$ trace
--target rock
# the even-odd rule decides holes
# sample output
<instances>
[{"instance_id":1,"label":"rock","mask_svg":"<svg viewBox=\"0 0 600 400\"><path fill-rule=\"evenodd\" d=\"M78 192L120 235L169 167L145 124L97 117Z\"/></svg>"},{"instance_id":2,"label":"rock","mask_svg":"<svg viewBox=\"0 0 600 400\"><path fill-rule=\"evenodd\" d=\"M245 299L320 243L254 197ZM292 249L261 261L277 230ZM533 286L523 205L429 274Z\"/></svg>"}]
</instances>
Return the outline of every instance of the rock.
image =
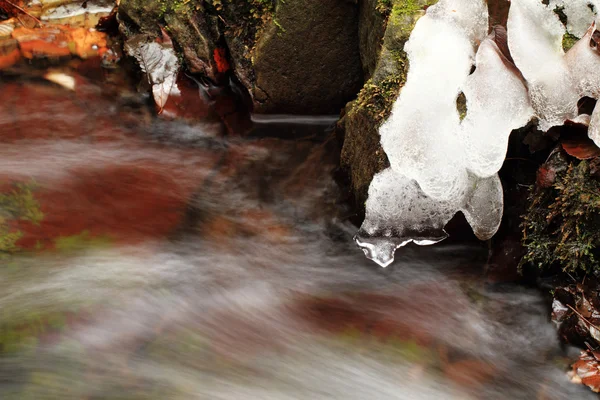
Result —
<instances>
[{"instance_id":1,"label":"rock","mask_svg":"<svg viewBox=\"0 0 600 400\"><path fill-rule=\"evenodd\" d=\"M347 101L355 96L364 81L358 44L358 6L355 1L335 0L324 2L319 0L271 1L260 0L222 1L178 0L169 3L162 0L122 0L119 11L122 32L128 37L139 33L158 38L161 26L166 29L182 53L188 70L208 77L218 83L226 84L230 64L235 75L251 94L256 112L263 113L321 114L337 114ZM223 69L224 60L229 68Z\"/></svg>"},{"instance_id":2,"label":"rock","mask_svg":"<svg viewBox=\"0 0 600 400\"><path fill-rule=\"evenodd\" d=\"M278 2L274 17L258 40L253 57L253 64L256 76L253 92L256 111L266 113L322 114L332 113L337 114L343 108L345 103L357 93L362 84L363 76L358 45L358 6L352 2L345 0L297 0L293 1Z\"/></svg>"},{"instance_id":3,"label":"rock","mask_svg":"<svg viewBox=\"0 0 600 400\"><path fill-rule=\"evenodd\" d=\"M363 0L359 7L359 44L360 54L364 75L367 80L372 76L375 70L382 43L382 39L385 33L387 21L387 13L384 9L378 8L380 0Z\"/></svg>"},{"instance_id":4,"label":"rock","mask_svg":"<svg viewBox=\"0 0 600 400\"><path fill-rule=\"evenodd\" d=\"M216 81L218 80L218 67L214 57L214 52L219 35L214 18L207 13L203 2L199 0L176 0L168 3L162 0L122 0L119 7L118 15L122 33L127 37L140 33L153 37L159 37L161 25L166 27L173 40L177 43L182 52L189 70L193 73L200 73Z\"/></svg>"},{"instance_id":5,"label":"rock","mask_svg":"<svg viewBox=\"0 0 600 400\"><path fill-rule=\"evenodd\" d=\"M417 20L423 15L426 7L436 2L436 0L392 0L390 8L382 7L380 1L368 0L360 0L360 31L361 54L365 76L370 77L361 90L357 99L347 104L344 115L339 124L339 128L343 131L344 141L341 158L342 167L346 169L351 179L351 185L358 205L362 205L366 201L368 188L373 176L389 165L387 158L380 145L379 126L390 114L392 105L405 81L408 68L406 56L403 49Z\"/></svg>"}]
</instances>

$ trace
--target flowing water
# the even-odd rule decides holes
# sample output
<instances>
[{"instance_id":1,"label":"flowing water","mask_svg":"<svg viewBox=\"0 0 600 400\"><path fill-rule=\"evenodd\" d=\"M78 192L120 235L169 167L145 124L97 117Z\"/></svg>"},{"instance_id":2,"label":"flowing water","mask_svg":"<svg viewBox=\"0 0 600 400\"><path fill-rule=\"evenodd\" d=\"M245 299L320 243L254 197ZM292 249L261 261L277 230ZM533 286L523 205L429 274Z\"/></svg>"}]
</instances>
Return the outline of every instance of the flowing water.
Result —
<instances>
[{"instance_id":1,"label":"flowing water","mask_svg":"<svg viewBox=\"0 0 600 400\"><path fill-rule=\"evenodd\" d=\"M0 175L5 194L16 190L31 209L37 207L43 218L14 217L1 220L12 231L19 231L18 250L0 260L0 399L532 399L595 398L584 388L570 383L565 373L567 349L562 349L548 317L547 302L538 291L516 285L486 285L483 273L488 250L479 243L456 243L420 248L408 246L399 251L394 265L384 270L367 260L351 239L357 227L350 223L333 176L336 163L328 118L254 118L254 133L246 136L215 136L214 124L185 124L147 119L142 106L87 93L85 97L44 83L13 82L2 84Z\"/></svg>"}]
</instances>

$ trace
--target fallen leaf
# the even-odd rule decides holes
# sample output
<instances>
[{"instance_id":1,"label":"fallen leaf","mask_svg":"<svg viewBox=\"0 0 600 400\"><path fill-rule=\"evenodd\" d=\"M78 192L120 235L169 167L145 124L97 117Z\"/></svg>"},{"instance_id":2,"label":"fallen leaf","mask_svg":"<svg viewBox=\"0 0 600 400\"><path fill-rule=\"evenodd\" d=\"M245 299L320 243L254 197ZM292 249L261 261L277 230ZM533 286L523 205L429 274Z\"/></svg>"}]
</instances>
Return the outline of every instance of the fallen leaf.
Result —
<instances>
[{"instance_id":1,"label":"fallen leaf","mask_svg":"<svg viewBox=\"0 0 600 400\"><path fill-rule=\"evenodd\" d=\"M106 34L97 31L93 29L77 28L55 25L57 26L47 26L39 28L30 28L20 27L15 29L12 33L12 37L18 41L22 56L29 59L52 57L61 57L73 55L85 58L102 54L107 51L107 39Z\"/></svg>"},{"instance_id":2,"label":"fallen leaf","mask_svg":"<svg viewBox=\"0 0 600 400\"><path fill-rule=\"evenodd\" d=\"M0 38L9 38L11 35L15 28L15 24L13 18L10 19L5 21L0 22Z\"/></svg>"},{"instance_id":3,"label":"fallen leaf","mask_svg":"<svg viewBox=\"0 0 600 400\"><path fill-rule=\"evenodd\" d=\"M162 112L170 93L174 86L180 68L180 64L170 39L167 34L163 30L163 37L151 42L146 35L138 35L129 40L125 44L125 49L129 55L135 58L138 62L142 70L146 75L149 83L152 84L152 91L155 102L159 110L159 114Z\"/></svg>"},{"instance_id":4,"label":"fallen leaf","mask_svg":"<svg viewBox=\"0 0 600 400\"><path fill-rule=\"evenodd\" d=\"M22 13L24 9L24 0L9 0L11 1L4 0L0 0L0 11L9 16L16 16Z\"/></svg>"},{"instance_id":5,"label":"fallen leaf","mask_svg":"<svg viewBox=\"0 0 600 400\"><path fill-rule=\"evenodd\" d=\"M580 352L579 360L572 364L571 379L572 383L579 383L588 386L592 391L597 393L600 392L600 363L591 351L587 350Z\"/></svg>"},{"instance_id":6,"label":"fallen leaf","mask_svg":"<svg viewBox=\"0 0 600 400\"><path fill-rule=\"evenodd\" d=\"M105 1L89 0L85 2L85 6L82 5L82 1L75 1L71 0L67 1L62 0L60 1L54 1L44 2L39 17L43 22L53 24L67 25L73 27L91 28L96 26L101 19L109 15L115 9L115 2Z\"/></svg>"},{"instance_id":7,"label":"fallen leaf","mask_svg":"<svg viewBox=\"0 0 600 400\"><path fill-rule=\"evenodd\" d=\"M226 57L226 53L225 49L221 48L215 48L213 54L215 62L217 66L217 69L219 73L224 73L230 69L230 66L228 61Z\"/></svg>"},{"instance_id":8,"label":"fallen leaf","mask_svg":"<svg viewBox=\"0 0 600 400\"><path fill-rule=\"evenodd\" d=\"M75 46L74 54L84 59L89 57L98 56L102 56L107 50L107 38L105 33L97 31L93 29L77 28L71 31L71 36Z\"/></svg>"},{"instance_id":9,"label":"fallen leaf","mask_svg":"<svg viewBox=\"0 0 600 400\"><path fill-rule=\"evenodd\" d=\"M600 156L600 148L595 144L593 140L586 136L578 136L567 139L561 139L561 146L568 154L581 160L584 160L594 158Z\"/></svg>"},{"instance_id":10,"label":"fallen leaf","mask_svg":"<svg viewBox=\"0 0 600 400\"><path fill-rule=\"evenodd\" d=\"M72 55L68 46L69 40L69 36L64 33L59 27L48 27L37 29L33 29L22 27L13 30L12 37L18 41L23 57L30 59L41 57L60 57Z\"/></svg>"}]
</instances>

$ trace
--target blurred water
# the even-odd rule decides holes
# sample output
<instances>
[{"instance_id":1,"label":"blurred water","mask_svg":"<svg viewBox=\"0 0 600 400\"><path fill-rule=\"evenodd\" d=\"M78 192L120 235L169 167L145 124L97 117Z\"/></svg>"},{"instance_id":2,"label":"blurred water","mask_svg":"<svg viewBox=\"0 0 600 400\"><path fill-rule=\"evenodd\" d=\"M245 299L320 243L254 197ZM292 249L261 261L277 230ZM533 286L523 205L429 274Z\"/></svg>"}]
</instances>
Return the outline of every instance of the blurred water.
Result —
<instances>
[{"instance_id":1,"label":"blurred water","mask_svg":"<svg viewBox=\"0 0 600 400\"><path fill-rule=\"evenodd\" d=\"M332 175L335 165L326 142L229 138L217 146L187 141L192 130L205 137L202 128L160 123L127 140L90 140L80 137L35 138L16 135L0 148L0 170L4 179L34 179L47 220L54 223L53 233L83 217L93 234L96 226L113 239L106 244L86 243L64 252L57 249L24 252L0 260L0 399L513 399L596 398L584 388L567 382L564 358L544 301L537 291L513 285L485 286L482 273L488 251L477 243L401 249L394 265L384 271L364 258L351 239L356 228L349 223ZM154 196L172 207L186 206L166 235L153 228L174 214L164 212L163 202L141 217L126 218L152 202ZM19 126L19 119L1 118L2 132L13 133ZM66 201L43 207L59 193ZM297 129L277 119L276 129ZM60 116L55 115L54 132L60 131ZM187 132L184 142L176 139L179 130ZM103 223L117 213L118 221ZM316 124L317 136L326 127ZM150 179L138 178L139 170Z\"/></svg>"}]
</instances>

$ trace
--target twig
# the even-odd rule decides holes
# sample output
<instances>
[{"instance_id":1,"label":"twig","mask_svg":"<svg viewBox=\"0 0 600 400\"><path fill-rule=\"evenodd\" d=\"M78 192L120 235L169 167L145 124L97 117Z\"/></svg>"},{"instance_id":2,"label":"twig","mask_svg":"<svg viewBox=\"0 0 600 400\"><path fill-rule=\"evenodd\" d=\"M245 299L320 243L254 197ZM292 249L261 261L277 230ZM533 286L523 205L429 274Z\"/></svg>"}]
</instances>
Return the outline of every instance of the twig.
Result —
<instances>
[{"instance_id":1,"label":"twig","mask_svg":"<svg viewBox=\"0 0 600 400\"><path fill-rule=\"evenodd\" d=\"M40 24L42 24L42 21L36 17L32 15L27 11L21 7L15 4L8 0L4 0L4 2L15 8L23 13L27 15L36 21Z\"/></svg>"},{"instance_id":2,"label":"twig","mask_svg":"<svg viewBox=\"0 0 600 400\"><path fill-rule=\"evenodd\" d=\"M592 327L593 327L600 332L600 328L593 324L589 321L580 313L570 305L568 303L567 306L581 318L581 319Z\"/></svg>"}]
</instances>

